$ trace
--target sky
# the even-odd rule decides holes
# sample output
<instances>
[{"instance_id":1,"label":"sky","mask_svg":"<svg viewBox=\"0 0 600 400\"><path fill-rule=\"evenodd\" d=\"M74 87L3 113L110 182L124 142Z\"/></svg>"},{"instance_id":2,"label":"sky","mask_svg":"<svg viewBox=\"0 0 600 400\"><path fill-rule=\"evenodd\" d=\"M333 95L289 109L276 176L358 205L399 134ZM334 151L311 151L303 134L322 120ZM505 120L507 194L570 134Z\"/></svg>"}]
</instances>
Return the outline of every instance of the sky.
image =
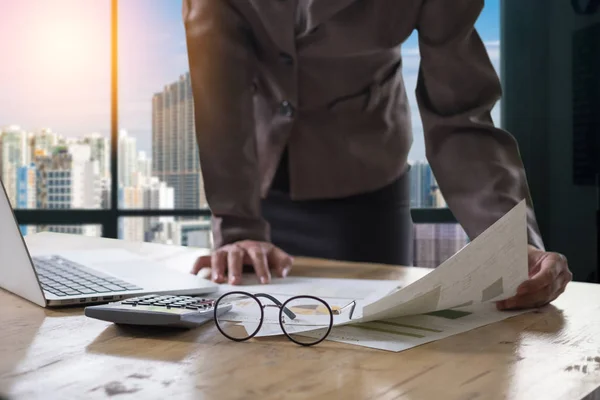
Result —
<instances>
[{"instance_id":1,"label":"sky","mask_svg":"<svg viewBox=\"0 0 600 400\"><path fill-rule=\"evenodd\" d=\"M108 136L110 123L110 0L83 1L79 0L0 0L0 13L3 17L0 30L0 126L18 125L29 132L47 127L64 136L78 136L96 131ZM175 81L188 70L184 31L181 19L181 0L121 0L119 7L119 114L120 126L138 139L138 149L149 151L151 144L151 100L153 94L162 90L165 85ZM413 35L403 44L404 64L403 72L412 109L414 144L409 156L410 160L425 160L422 128L414 94L419 61L417 36ZM499 64L500 11L499 0L487 0L476 25L497 71ZM499 124L499 106L493 112L494 121Z\"/></svg>"}]
</instances>

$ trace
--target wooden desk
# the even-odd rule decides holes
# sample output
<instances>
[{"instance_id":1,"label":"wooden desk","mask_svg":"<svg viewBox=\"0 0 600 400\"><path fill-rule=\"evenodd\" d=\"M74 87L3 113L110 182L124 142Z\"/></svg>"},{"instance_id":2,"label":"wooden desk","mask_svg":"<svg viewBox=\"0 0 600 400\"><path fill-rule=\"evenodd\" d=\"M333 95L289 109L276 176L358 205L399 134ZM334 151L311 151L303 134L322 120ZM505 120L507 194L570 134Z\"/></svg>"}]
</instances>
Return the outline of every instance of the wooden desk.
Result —
<instances>
[{"instance_id":1,"label":"wooden desk","mask_svg":"<svg viewBox=\"0 0 600 400\"><path fill-rule=\"evenodd\" d=\"M526 314L495 324L399 353L392 353L326 341L315 347L303 348L283 338L262 339L253 342L236 343L222 337L212 323L192 331L175 332L155 329L118 328L108 323L84 318L81 309L46 310L0 290L0 392L16 399L55 398L176 399L283 398L372 399L560 399L595 398L600 395L600 286L575 282L555 304L539 312ZM297 260L294 275L402 279L413 280L423 275L421 269L358 265L324 262L317 266L310 260ZM45 236L43 242L60 247L53 237ZM156 251L164 255L164 247Z\"/></svg>"}]
</instances>

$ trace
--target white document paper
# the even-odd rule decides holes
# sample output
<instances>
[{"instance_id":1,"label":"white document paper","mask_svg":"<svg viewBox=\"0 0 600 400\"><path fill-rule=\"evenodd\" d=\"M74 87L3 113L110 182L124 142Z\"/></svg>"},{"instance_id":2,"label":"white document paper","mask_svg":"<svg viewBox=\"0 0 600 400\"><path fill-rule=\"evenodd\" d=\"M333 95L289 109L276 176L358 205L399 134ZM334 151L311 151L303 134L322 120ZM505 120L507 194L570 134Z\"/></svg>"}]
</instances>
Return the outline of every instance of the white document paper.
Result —
<instances>
[{"instance_id":1,"label":"white document paper","mask_svg":"<svg viewBox=\"0 0 600 400\"><path fill-rule=\"evenodd\" d=\"M340 342L391 351L400 351L506 319L528 311L507 312L496 310L495 302L514 296L519 285L528 278L526 204L522 201L464 248L424 277L403 287L399 282L351 280L322 280L316 284L316 278L299 278L295 281L278 281L273 288L257 284L256 289L266 289L269 294L278 293L282 296L309 294L325 297L332 305L342 306L353 300L357 300L356 315L351 321L344 315L334 316L334 326L327 339ZM275 316L264 320L263 326L257 337L283 334ZM301 333L306 336L320 335L320 332L307 330ZM244 325L255 326L254 321L246 321Z\"/></svg>"},{"instance_id":2,"label":"white document paper","mask_svg":"<svg viewBox=\"0 0 600 400\"><path fill-rule=\"evenodd\" d=\"M514 296L519 285L528 279L526 204L523 200L470 243L431 272L422 278L381 298L366 304L362 310L362 317L359 322L382 320L408 315L424 314L429 312L498 301Z\"/></svg>"},{"instance_id":3,"label":"white document paper","mask_svg":"<svg viewBox=\"0 0 600 400\"><path fill-rule=\"evenodd\" d=\"M400 281L385 280L351 279L318 278L300 277L274 278L269 285L260 284L255 276L249 275L244 277L242 285L230 285L226 284L220 285L219 292L216 296L233 291L244 291L252 294L267 293L283 303L290 298L296 296L308 295L318 297L325 301L332 308L341 308L353 301L357 301L356 311L362 307L362 299L371 296L380 296L398 288L404 283ZM255 337L282 335L283 333L279 324L279 309L265 308L262 327ZM248 332L253 332L260 320L260 314L245 313L243 320L237 315L223 315L220 320L227 321L237 320L245 327ZM348 322L349 312L334 316L334 324L342 324ZM262 302L269 302L269 300L261 298ZM305 330L312 330L308 326Z\"/></svg>"},{"instance_id":4,"label":"white document paper","mask_svg":"<svg viewBox=\"0 0 600 400\"><path fill-rule=\"evenodd\" d=\"M328 340L395 352L406 350L417 346L471 330L524 313L529 311L513 311L509 312L496 310L495 305L490 303L479 303L479 304L455 309L438 311L427 314L407 316L380 321L375 321L358 324L335 326L327 337ZM320 332L303 332L303 336L319 337ZM272 333L276 335L276 328L271 324Z\"/></svg>"},{"instance_id":5,"label":"white document paper","mask_svg":"<svg viewBox=\"0 0 600 400\"><path fill-rule=\"evenodd\" d=\"M285 326L293 326L293 333L300 333L304 336L304 332L309 332L313 334L320 329L315 329L315 326L322 327L328 326L330 322L330 314L323 309L323 313L316 312L310 315L309 319L303 318L301 301L289 309L297 314L297 318L293 320L286 319ZM271 307L264 309L263 325L255 337L273 336L282 335L283 333L279 320L280 309ZM243 318L233 316L234 320L246 328L246 332L253 332L260 321L260 315L256 314L245 313ZM333 309L339 309L350 304L354 300L348 299L320 297ZM338 315L334 315L334 325L342 325L349 321L349 311ZM275 297L283 303L292 296L279 295ZM232 321L226 313L220 319L224 321ZM314 306L316 302L310 301L305 306ZM265 298L260 300L269 302Z\"/></svg>"}]
</instances>

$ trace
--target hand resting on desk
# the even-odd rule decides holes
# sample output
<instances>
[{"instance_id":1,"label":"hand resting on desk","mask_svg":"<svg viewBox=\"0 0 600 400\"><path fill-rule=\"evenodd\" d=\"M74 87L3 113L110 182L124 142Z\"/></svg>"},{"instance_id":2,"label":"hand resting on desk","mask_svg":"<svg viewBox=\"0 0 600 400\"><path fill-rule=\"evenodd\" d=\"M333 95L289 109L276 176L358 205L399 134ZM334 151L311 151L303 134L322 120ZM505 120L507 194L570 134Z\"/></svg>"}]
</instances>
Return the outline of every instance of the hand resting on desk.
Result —
<instances>
[{"instance_id":1,"label":"hand resting on desk","mask_svg":"<svg viewBox=\"0 0 600 400\"><path fill-rule=\"evenodd\" d=\"M240 284L242 280L242 270L244 265L252 265L260 281L265 284L270 282L272 270L277 277L286 277L291 270L293 258L282 250L270 243L246 240L226 245L213 251L211 255L202 256L197 259L192 269L192 273L198 274L201 269L206 268L211 268L211 279L217 283L223 283L227 281L231 284Z\"/></svg>"}]
</instances>

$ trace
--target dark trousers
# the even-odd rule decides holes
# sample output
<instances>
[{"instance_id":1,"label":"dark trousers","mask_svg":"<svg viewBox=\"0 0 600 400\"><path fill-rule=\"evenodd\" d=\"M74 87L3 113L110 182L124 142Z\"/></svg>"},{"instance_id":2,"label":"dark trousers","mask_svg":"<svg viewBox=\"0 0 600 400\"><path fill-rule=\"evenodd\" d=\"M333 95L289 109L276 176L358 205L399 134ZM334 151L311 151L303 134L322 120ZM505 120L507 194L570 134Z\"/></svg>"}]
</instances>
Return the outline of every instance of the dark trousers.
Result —
<instances>
[{"instance_id":1,"label":"dark trousers","mask_svg":"<svg viewBox=\"0 0 600 400\"><path fill-rule=\"evenodd\" d=\"M408 171L390 185L376 191L338 199L331 199L296 201L290 200L285 156L268 196L262 203L263 215L270 224L272 243L294 256L302 256L323 258L336 260L403 265L413 265L413 225L410 212L410 177Z\"/></svg>"}]
</instances>

